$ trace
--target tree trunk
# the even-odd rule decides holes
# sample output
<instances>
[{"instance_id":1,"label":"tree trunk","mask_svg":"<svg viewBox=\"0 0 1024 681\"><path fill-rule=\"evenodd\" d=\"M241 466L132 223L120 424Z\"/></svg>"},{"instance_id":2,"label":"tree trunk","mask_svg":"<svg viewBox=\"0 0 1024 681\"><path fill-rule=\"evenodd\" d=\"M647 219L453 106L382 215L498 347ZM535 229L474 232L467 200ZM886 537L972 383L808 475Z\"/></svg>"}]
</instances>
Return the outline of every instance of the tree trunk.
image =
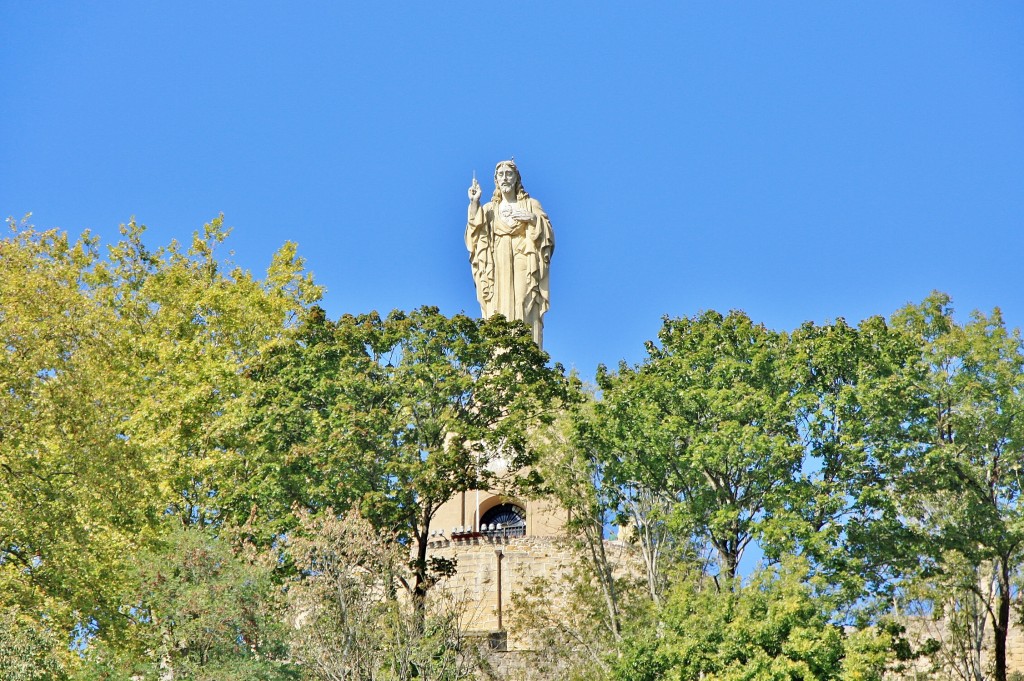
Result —
<instances>
[{"instance_id":1,"label":"tree trunk","mask_svg":"<svg viewBox=\"0 0 1024 681\"><path fill-rule=\"evenodd\" d=\"M738 569L739 556L732 542L728 542L721 545L718 549L720 565L720 569L723 577L731 584L736 577Z\"/></svg>"},{"instance_id":2,"label":"tree trunk","mask_svg":"<svg viewBox=\"0 0 1024 681\"><path fill-rule=\"evenodd\" d=\"M601 587L604 598L608 616L607 625L615 640L621 640L621 627L618 609L618 602L613 571L605 549L603 534L603 524L598 520L584 529L584 534L595 570L598 574L598 581Z\"/></svg>"},{"instance_id":3,"label":"tree trunk","mask_svg":"<svg viewBox=\"0 0 1024 681\"><path fill-rule=\"evenodd\" d=\"M417 632L422 634L425 627L426 599L429 588L427 569L427 553L429 536L428 531L425 529L416 535L417 549L414 571L414 586L412 596L416 628ZM423 527L430 527L426 523Z\"/></svg>"},{"instance_id":4,"label":"tree trunk","mask_svg":"<svg viewBox=\"0 0 1024 681\"><path fill-rule=\"evenodd\" d=\"M1010 621L1011 597L1010 571L1006 560L1000 560L998 565L997 596L998 600L994 633L995 681L1007 681L1007 670L1006 666L1007 650L1006 646L1009 625Z\"/></svg>"}]
</instances>

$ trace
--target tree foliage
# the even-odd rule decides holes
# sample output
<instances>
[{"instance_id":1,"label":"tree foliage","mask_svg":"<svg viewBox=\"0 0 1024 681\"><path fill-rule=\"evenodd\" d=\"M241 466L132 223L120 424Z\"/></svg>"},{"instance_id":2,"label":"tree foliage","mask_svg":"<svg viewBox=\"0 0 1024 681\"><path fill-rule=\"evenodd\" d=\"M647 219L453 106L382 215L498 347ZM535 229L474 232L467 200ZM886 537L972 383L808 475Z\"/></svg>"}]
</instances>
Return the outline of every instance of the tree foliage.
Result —
<instances>
[{"instance_id":1,"label":"tree foliage","mask_svg":"<svg viewBox=\"0 0 1024 681\"><path fill-rule=\"evenodd\" d=\"M243 678L276 681L298 678L298 670L289 659L283 609L276 595L275 571L279 569L275 556L259 552L252 546L232 537L232 532L215 534L208 526L172 524L159 541L138 556L131 570L131 594L122 611L131 624L121 639L94 646L86 655L87 666L82 675L88 678L153 679L181 678L215 681Z\"/></svg>"},{"instance_id":2,"label":"tree foliage","mask_svg":"<svg viewBox=\"0 0 1024 681\"><path fill-rule=\"evenodd\" d=\"M928 400L920 388L927 371L920 363L920 347L913 337L875 316L854 327L842 320L820 325L805 323L791 335L789 369L793 395L792 417L804 444L801 492L792 507L789 521L777 525L766 543L769 552L798 552L810 559L813 571L825 576L840 605L866 604L865 595L876 596L879 603L890 603L901 579L920 573L919 557L925 540L905 519L916 512L922 483L922 436L927 432L926 419Z\"/></svg>"},{"instance_id":3,"label":"tree foliage","mask_svg":"<svg viewBox=\"0 0 1024 681\"><path fill-rule=\"evenodd\" d=\"M598 371L603 400L597 405L598 423L591 429L605 444L607 473L624 491L624 500L661 499L678 531L689 532L716 552L720 573L729 580L735 577L744 551L769 523L789 506L796 491L794 483L804 454L791 413L791 392L783 367L787 350L785 337L755 323L738 311L725 316L710 311L696 318L666 319L659 336L660 346L648 344L648 360L634 368L622 365L616 374Z\"/></svg>"},{"instance_id":4,"label":"tree foliage","mask_svg":"<svg viewBox=\"0 0 1024 681\"><path fill-rule=\"evenodd\" d=\"M906 306L893 319L918 340L922 362L928 370L920 389L928 396L927 435L922 437L923 462L916 528L928 538L931 550L923 554L936 564L936 579L969 597L959 602L981 604L994 629L994 677L999 681L1007 679L1006 642L1011 620L1015 588L1024 567L1024 509L1021 473L1024 460L1024 349L1019 330L1008 330L998 309L987 315L976 311L965 325L955 321L949 296L935 293L919 305ZM991 590L980 575L992 574Z\"/></svg>"},{"instance_id":5,"label":"tree foliage","mask_svg":"<svg viewBox=\"0 0 1024 681\"><path fill-rule=\"evenodd\" d=\"M443 596L435 599L421 624L409 598L398 598L396 579L409 574L406 551L393 537L354 512L341 517L328 511L315 517L303 512L294 538L288 547L299 570L289 583L287 595L293 653L311 678L335 681L373 679L401 681L417 678L453 681L471 676L472 665L459 624L459 604Z\"/></svg>"},{"instance_id":6,"label":"tree foliage","mask_svg":"<svg viewBox=\"0 0 1024 681\"><path fill-rule=\"evenodd\" d=\"M68 655L66 642L58 633L16 607L5 607L0 613L0 678L12 681L39 681L58 680L66 678L65 667Z\"/></svg>"},{"instance_id":7,"label":"tree foliage","mask_svg":"<svg viewBox=\"0 0 1024 681\"><path fill-rule=\"evenodd\" d=\"M122 240L102 253L97 239L86 233L76 240L57 230L41 231L11 222L11 234L0 243L0 503L0 593L3 602L36 614L70 641L71 633L115 639L128 623L122 612L132 586L131 557L151 546L163 531L161 518L171 513L185 524L214 522L212 467L233 445L227 407L241 396L245 370L264 344L283 334L297 313L318 295L290 244L273 258L265 281L218 261L213 252L228 235L219 217L196 234L187 252L175 243L153 252L142 244L143 227L133 222L122 227Z\"/></svg>"},{"instance_id":8,"label":"tree foliage","mask_svg":"<svg viewBox=\"0 0 1024 681\"><path fill-rule=\"evenodd\" d=\"M436 308L327 317L293 244L284 244L260 279L219 257L229 234L219 217L197 232L188 246L145 247L143 226L129 222L116 245L12 223L0 249L0 673L12 678L413 678L460 678L468 672L457 610L444 610L438 584L458 567L427 552L434 517L445 503L473 488L553 496L570 512L566 530L582 557L558 588L576 610L559 622L538 584L514 593L518 617L551 634L544 645L576 660L553 668L594 678L746 678L871 679L912 656L895 618L910 611L937 633L922 644L938 674L1007 679L1007 634L1017 614L1024 550L1021 472L1024 460L1024 344L997 309L959 322L943 293L856 326L840 320L775 332L738 311L666 319L642 363L598 370L598 385L590 397L538 348L521 322L442 315ZM752 547L764 557L760 568L743 567Z\"/></svg>"},{"instance_id":9,"label":"tree foliage","mask_svg":"<svg viewBox=\"0 0 1024 681\"><path fill-rule=\"evenodd\" d=\"M330 321L314 308L290 340L276 345L252 372L255 388L248 430L253 445L231 465L233 493L226 501L236 519L253 508L262 510L275 528L293 523L292 505L309 510L358 508L364 516L412 549L412 576L405 584L417 603L422 604L429 587L454 567L426 556L433 516L457 493L474 489L510 488L530 481L518 473L536 459L530 429L550 420L573 393L560 367L548 367L547 356L533 342L525 326L497 317L482 321L459 315L449 318L427 306L409 313L395 312L385 318L373 313Z\"/></svg>"},{"instance_id":10,"label":"tree foliage","mask_svg":"<svg viewBox=\"0 0 1024 681\"><path fill-rule=\"evenodd\" d=\"M665 679L738 681L748 679L789 681L793 679L881 681L895 659L907 657L899 626L887 621L870 628L848 631L831 621L831 601L816 592L806 561L792 557L772 567L755 571L741 589L722 589L709 577L693 572L676 581L660 614L659 630L641 629L629 636L613 661L612 679Z\"/></svg>"}]
</instances>

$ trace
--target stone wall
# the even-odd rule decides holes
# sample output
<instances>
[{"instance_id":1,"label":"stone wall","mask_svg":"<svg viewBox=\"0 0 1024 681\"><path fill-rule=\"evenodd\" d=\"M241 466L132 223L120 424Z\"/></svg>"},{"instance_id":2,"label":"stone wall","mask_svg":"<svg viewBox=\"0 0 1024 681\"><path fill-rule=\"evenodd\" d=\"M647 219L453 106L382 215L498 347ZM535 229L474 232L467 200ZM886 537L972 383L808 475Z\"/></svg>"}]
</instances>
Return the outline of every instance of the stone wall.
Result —
<instances>
[{"instance_id":1,"label":"stone wall","mask_svg":"<svg viewBox=\"0 0 1024 681\"><path fill-rule=\"evenodd\" d=\"M478 658L479 670L477 678L489 681L559 681L565 677L565 669L559 666L559 662L542 653L524 650L494 651L482 650Z\"/></svg>"},{"instance_id":2,"label":"stone wall","mask_svg":"<svg viewBox=\"0 0 1024 681\"><path fill-rule=\"evenodd\" d=\"M464 609L463 630L470 632L489 632L498 630L498 562L501 561L501 608L505 620L502 624L507 626L507 613L514 594L522 592L537 579L544 579L554 585L561 584L571 568L574 560L572 552L560 539L553 537L517 537L511 538L476 536L457 540L443 539L430 543L428 557L439 557L457 560L456 574L440 583L436 588L447 590ZM511 639L508 647L521 649L524 645L522 639Z\"/></svg>"}]
</instances>

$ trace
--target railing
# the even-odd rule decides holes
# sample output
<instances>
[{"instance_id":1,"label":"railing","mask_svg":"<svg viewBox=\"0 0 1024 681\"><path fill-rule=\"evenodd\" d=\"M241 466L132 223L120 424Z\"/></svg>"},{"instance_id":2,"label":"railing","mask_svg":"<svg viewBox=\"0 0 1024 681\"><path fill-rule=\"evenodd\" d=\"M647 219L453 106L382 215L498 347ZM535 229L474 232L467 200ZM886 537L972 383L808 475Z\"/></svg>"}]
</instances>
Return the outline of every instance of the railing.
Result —
<instances>
[{"instance_id":1,"label":"railing","mask_svg":"<svg viewBox=\"0 0 1024 681\"><path fill-rule=\"evenodd\" d=\"M503 538L520 537L525 536L526 532L525 523L521 524L510 525L504 526L500 523L492 525L485 524L481 526L481 534L488 537L499 537Z\"/></svg>"},{"instance_id":2,"label":"railing","mask_svg":"<svg viewBox=\"0 0 1024 681\"><path fill-rule=\"evenodd\" d=\"M438 539L463 540L482 537L494 539L504 539L526 536L526 523L505 525L501 523L494 524L482 524L479 531L475 531L472 527L453 527L450 533L446 538L444 530L431 531L431 539Z\"/></svg>"}]
</instances>

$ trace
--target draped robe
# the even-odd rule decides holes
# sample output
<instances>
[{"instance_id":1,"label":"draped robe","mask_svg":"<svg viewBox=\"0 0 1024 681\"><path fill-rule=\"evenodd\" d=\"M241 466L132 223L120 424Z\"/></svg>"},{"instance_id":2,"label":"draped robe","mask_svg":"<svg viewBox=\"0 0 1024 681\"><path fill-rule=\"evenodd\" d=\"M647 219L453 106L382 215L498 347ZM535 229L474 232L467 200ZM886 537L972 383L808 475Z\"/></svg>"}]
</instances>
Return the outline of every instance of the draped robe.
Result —
<instances>
[{"instance_id":1,"label":"draped robe","mask_svg":"<svg viewBox=\"0 0 1024 681\"><path fill-rule=\"evenodd\" d=\"M540 346L543 338L543 316L549 308L549 262L554 249L553 231L549 220L540 203L531 197L518 200L520 209L526 209L537 218L535 224L517 223L509 224L504 221L495 202L487 202L467 222L465 238L482 315L485 319L495 314L501 314L510 320L524 320L532 329L534 341Z\"/></svg>"}]
</instances>

